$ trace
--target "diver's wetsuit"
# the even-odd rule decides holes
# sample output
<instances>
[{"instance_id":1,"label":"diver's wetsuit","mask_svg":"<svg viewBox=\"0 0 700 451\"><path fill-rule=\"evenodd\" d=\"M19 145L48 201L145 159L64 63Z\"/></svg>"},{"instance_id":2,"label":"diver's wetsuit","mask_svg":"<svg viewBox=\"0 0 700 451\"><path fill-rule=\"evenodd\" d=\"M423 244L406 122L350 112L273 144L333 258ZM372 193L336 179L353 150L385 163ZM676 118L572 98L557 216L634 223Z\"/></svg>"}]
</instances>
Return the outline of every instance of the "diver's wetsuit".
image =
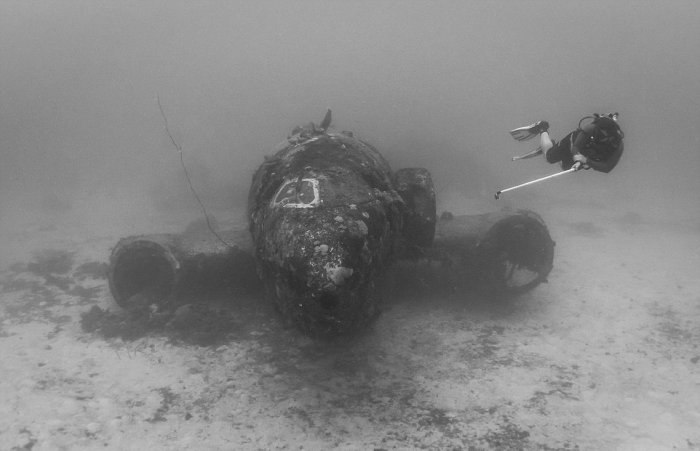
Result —
<instances>
[{"instance_id":1,"label":"diver's wetsuit","mask_svg":"<svg viewBox=\"0 0 700 451\"><path fill-rule=\"evenodd\" d=\"M596 134L596 127L592 124L588 124L582 129L578 129L570 133L546 152L546 160L550 163L554 163L561 162L562 169L566 170L572 167L574 163L573 155L580 153L588 158L587 165L597 171L608 173L616 166L622 154L624 148L624 144L621 140L618 145L601 144L597 143L593 138Z\"/></svg>"},{"instance_id":2,"label":"diver's wetsuit","mask_svg":"<svg viewBox=\"0 0 700 451\"><path fill-rule=\"evenodd\" d=\"M554 143L553 147L546 151L546 160L551 164L561 162L562 169L566 170L572 167L574 163L573 154L571 150L573 141L576 139L576 135L581 132L577 130L568 134L568 135L558 142Z\"/></svg>"}]
</instances>

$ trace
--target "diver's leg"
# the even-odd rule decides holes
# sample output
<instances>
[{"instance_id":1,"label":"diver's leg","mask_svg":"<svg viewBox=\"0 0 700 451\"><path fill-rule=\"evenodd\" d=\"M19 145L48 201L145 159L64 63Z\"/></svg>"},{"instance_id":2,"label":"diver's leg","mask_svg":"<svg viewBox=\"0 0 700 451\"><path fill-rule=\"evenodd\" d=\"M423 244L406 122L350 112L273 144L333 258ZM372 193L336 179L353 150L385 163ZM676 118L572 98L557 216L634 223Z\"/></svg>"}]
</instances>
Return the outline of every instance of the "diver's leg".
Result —
<instances>
[{"instance_id":1,"label":"diver's leg","mask_svg":"<svg viewBox=\"0 0 700 451\"><path fill-rule=\"evenodd\" d=\"M562 143L554 144L547 134L547 136L541 138L542 142L541 146L548 146L547 150L544 153L546 161L551 164L556 163L562 161L563 155L566 149L563 149Z\"/></svg>"},{"instance_id":2,"label":"diver's leg","mask_svg":"<svg viewBox=\"0 0 700 451\"><path fill-rule=\"evenodd\" d=\"M545 153L546 160L551 164L561 162L562 169L567 170L574 164L571 152L572 136L574 132L572 132L558 142L554 142L547 136L541 138L543 142L542 146L546 145L545 140L549 141L553 145Z\"/></svg>"},{"instance_id":3,"label":"diver's leg","mask_svg":"<svg viewBox=\"0 0 700 451\"><path fill-rule=\"evenodd\" d=\"M545 121L540 121L533 126L533 130L536 127L541 127L538 132L540 135L540 146L536 149L524 155L518 156L512 158L513 161L531 158L541 154L545 153L553 147L553 143L547 131L540 124L544 123L548 125Z\"/></svg>"},{"instance_id":4,"label":"diver's leg","mask_svg":"<svg viewBox=\"0 0 700 451\"><path fill-rule=\"evenodd\" d=\"M543 153L542 147L538 147L538 148L523 155L516 156L512 157L512 161L516 161L519 160L532 158L537 156Z\"/></svg>"},{"instance_id":5,"label":"diver's leg","mask_svg":"<svg viewBox=\"0 0 700 451\"><path fill-rule=\"evenodd\" d=\"M548 152L554 145L547 131L545 131L540 134L540 147L544 153Z\"/></svg>"}]
</instances>

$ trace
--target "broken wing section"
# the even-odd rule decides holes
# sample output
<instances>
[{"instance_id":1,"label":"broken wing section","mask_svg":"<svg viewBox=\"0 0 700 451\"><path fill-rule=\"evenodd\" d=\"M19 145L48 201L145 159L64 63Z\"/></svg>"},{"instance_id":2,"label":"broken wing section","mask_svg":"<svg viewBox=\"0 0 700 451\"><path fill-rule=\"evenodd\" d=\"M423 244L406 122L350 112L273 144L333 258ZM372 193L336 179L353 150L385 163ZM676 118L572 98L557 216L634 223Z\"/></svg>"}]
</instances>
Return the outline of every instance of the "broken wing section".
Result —
<instances>
[{"instance_id":1,"label":"broken wing section","mask_svg":"<svg viewBox=\"0 0 700 451\"><path fill-rule=\"evenodd\" d=\"M186 295L199 295L234 294L240 292L249 292L260 288L260 282L255 272L250 239L246 229L217 232L219 238L200 225L190 226L181 234L157 234L133 236L121 239L113 249L110 258L108 276L110 291L117 304L126 309L133 310L150 308L159 310L175 308Z\"/></svg>"},{"instance_id":2,"label":"broken wing section","mask_svg":"<svg viewBox=\"0 0 700 451\"><path fill-rule=\"evenodd\" d=\"M479 215L454 216L446 214L438 221L433 246L425 249L419 259L409 255L411 263L401 269L413 274L410 278L421 281L424 286L448 288L453 291L470 291L476 289L488 296L516 295L529 291L546 280L553 266L554 243L544 222L540 216L529 210L497 212Z\"/></svg>"}]
</instances>

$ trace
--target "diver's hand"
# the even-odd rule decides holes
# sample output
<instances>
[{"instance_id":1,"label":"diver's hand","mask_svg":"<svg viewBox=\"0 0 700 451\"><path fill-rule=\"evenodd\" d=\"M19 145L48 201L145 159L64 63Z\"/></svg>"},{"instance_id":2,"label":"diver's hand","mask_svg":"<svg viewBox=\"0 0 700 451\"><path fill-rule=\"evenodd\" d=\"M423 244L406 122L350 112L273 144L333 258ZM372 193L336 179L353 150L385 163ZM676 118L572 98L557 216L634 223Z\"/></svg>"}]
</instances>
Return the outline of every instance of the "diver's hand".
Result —
<instances>
[{"instance_id":1,"label":"diver's hand","mask_svg":"<svg viewBox=\"0 0 700 451\"><path fill-rule=\"evenodd\" d=\"M572 166L576 172L577 171L581 169L588 169L591 167L587 164L588 158L581 154L576 153L578 154L573 155L574 163Z\"/></svg>"},{"instance_id":2,"label":"diver's hand","mask_svg":"<svg viewBox=\"0 0 700 451\"><path fill-rule=\"evenodd\" d=\"M590 169L590 167L589 165L584 163L581 161L577 161L572 165L572 169L574 169L574 171L578 171L582 169Z\"/></svg>"}]
</instances>

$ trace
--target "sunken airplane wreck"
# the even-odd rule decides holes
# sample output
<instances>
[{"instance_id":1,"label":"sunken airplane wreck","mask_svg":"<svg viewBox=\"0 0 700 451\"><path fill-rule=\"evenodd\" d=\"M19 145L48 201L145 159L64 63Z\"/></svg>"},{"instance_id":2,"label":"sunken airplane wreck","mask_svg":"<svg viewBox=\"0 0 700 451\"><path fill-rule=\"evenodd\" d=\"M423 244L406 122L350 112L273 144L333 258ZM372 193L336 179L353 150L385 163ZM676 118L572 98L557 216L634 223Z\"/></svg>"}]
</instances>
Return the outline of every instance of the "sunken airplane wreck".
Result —
<instances>
[{"instance_id":1,"label":"sunken airplane wreck","mask_svg":"<svg viewBox=\"0 0 700 451\"><path fill-rule=\"evenodd\" d=\"M108 274L110 290L117 303L127 311L148 303L150 311L174 311L187 300L216 286L263 285L265 297L274 303L283 319L314 337L332 337L360 330L378 316L383 291L379 289L391 264L402 262L399 271L417 271L435 284L457 286L499 295L522 294L545 280L552 268L554 244L542 219L531 211L499 212L482 215L453 216L447 212L437 219L435 194L429 171L415 167L394 172L376 149L348 132L329 131L330 109L321 124L296 128L273 156L266 158L253 177L248 200L248 230L211 231L193 226L180 235L158 234L122 238L112 250Z\"/></svg>"}]
</instances>

